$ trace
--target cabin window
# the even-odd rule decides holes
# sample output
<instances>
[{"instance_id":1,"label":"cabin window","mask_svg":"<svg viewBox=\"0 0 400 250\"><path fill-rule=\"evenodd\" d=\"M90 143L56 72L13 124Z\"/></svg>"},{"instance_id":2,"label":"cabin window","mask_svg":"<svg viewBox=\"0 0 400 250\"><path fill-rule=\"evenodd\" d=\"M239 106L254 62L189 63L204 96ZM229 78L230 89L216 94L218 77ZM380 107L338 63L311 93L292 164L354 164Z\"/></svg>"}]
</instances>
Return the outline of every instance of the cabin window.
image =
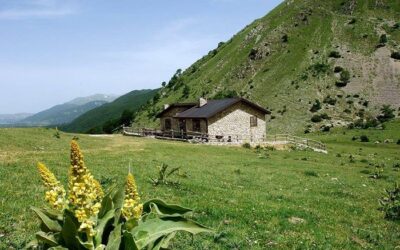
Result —
<instances>
[{"instance_id":1,"label":"cabin window","mask_svg":"<svg viewBox=\"0 0 400 250\"><path fill-rule=\"evenodd\" d=\"M166 119L165 122L165 130L171 130L172 126L171 125L171 120L170 119Z\"/></svg>"},{"instance_id":2,"label":"cabin window","mask_svg":"<svg viewBox=\"0 0 400 250\"><path fill-rule=\"evenodd\" d=\"M193 127L193 131L196 132L200 132L201 130L200 124L200 120L199 119L195 119L192 121Z\"/></svg>"},{"instance_id":3,"label":"cabin window","mask_svg":"<svg viewBox=\"0 0 400 250\"><path fill-rule=\"evenodd\" d=\"M257 127L257 117L255 116L251 116L250 119L250 127Z\"/></svg>"}]
</instances>

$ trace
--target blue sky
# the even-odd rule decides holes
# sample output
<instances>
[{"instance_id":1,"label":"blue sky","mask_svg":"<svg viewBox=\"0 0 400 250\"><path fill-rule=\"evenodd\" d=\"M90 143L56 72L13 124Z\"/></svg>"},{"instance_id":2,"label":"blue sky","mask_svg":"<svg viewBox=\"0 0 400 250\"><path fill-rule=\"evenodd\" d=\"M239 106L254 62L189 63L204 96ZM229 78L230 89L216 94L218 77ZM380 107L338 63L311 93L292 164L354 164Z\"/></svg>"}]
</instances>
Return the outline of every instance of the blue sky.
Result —
<instances>
[{"instance_id":1,"label":"blue sky","mask_svg":"<svg viewBox=\"0 0 400 250\"><path fill-rule=\"evenodd\" d=\"M217 46L218 42L227 40L244 27L255 19L263 16L280 3L280 0L92 0L0 0L0 113L37 112L56 104L62 103L77 97L99 93L110 94L123 94L135 89L152 88L159 87L162 81L167 81L178 68L185 68Z\"/></svg>"}]
</instances>

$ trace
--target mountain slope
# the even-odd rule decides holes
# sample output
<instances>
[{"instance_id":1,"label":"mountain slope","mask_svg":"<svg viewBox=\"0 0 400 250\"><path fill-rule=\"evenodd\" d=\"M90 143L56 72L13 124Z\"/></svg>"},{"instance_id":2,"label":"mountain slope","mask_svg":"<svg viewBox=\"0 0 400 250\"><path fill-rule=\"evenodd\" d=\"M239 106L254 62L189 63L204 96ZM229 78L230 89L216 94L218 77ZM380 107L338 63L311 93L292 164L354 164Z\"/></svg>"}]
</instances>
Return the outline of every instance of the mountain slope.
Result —
<instances>
[{"instance_id":1,"label":"mountain slope","mask_svg":"<svg viewBox=\"0 0 400 250\"><path fill-rule=\"evenodd\" d=\"M65 124L69 123L82 114L92 109L100 106L108 102L115 100L116 96L108 95L97 94L92 96L84 97L80 97L59 105L54 106L48 109L35 114L24 119L19 121L18 124L26 126L39 126L58 125Z\"/></svg>"},{"instance_id":2,"label":"mountain slope","mask_svg":"<svg viewBox=\"0 0 400 250\"><path fill-rule=\"evenodd\" d=\"M120 117L124 110L136 111L156 94L158 90L136 90L124 95L111 102L89 111L76 118L76 119L69 124L61 128L62 130L72 132L89 132L89 130L92 132L102 132L102 127L106 122Z\"/></svg>"},{"instance_id":3,"label":"mountain slope","mask_svg":"<svg viewBox=\"0 0 400 250\"><path fill-rule=\"evenodd\" d=\"M0 124L2 125L13 124L18 122L34 114L26 113L18 113L16 114L0 114Z\"/></svg>"},{"instance_id":4,"label":"mountain slope","mask_svg":"<svg viewBox=\"0 0 400 250\"><path fill-rule=\"evenodd\" d=\"M92 101L82 105L71 104L67 103L65 104L57 105L47 110L40 112L22 120L17 123L21 124L28 126L38 126L59 125L66 124L72 121L77 117L82 114L90 110L103 105L107 103L106 101Z\"/></svg>"},{"instance_id":5,"label":"mountain slope","mask_svg":"<svg viewBox=\"0 0 400 250\"><path fill-rule=\"evenodd\" d=\"M400 61L391 58L392 52L400 51L400 2L392 0L334 0L330 1L304 0L287 0L263 18L257 20L242 30L226 43L220 43L216 49L212 51L183 72L178 71L164 88L159 91L160 99L155 102L153 106L142 110L136 119L136 123L144 123L154 126L158 126L153 114L162 110L163 104L179 101L192 101L201 96L211 98L230 94L234 91L239 95L256 102L272 111L267 128L271 133L277 132L302 133L306 128L319 129L324 125L343 125L368 114L374 115L383 104L390 104L396 108L400 107ZM314 123L310 121L314 114L325 114L332 119ZM320 109L309 112L316 100L321 103Z\"/></svg>"}]
</instances>

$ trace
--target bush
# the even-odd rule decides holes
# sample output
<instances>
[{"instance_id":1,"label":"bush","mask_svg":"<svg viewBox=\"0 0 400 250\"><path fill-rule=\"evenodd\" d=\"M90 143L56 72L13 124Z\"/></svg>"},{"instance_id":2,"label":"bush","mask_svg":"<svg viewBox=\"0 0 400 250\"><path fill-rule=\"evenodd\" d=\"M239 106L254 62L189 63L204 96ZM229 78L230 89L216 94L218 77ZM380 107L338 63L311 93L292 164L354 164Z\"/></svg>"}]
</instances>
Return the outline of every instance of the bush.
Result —
<instances>
[{"instance_id":1,"label":"bush","mask_svg":"<svg viewBox=\"0 0 400 250\"><path fill-rule=\"evenodd\" d=\"M380 208L385 214L385 218L393 220L399 220L400 218L400 187L398 183L397 182L392 190L386 190L386 196L385 196L379 201L381 206Z\"/></svg>"},{"instance_id":2,"label":"bush","mask_svg":"<svg viewBox=\"0 0 400 250\"><path fill-rule=\"evenodd\" d=\"M325 120L329 120L332 118L327 115L329 114L323 113L319 116L323 119Z\"/></svg>"},{"instance_id":3,"label":"bush","mask_svg":"<svg viewBox=\"0 0 400 250\"><path fill-rule=\"evenodd\" d=\"M242 147L248 149L252 148L251 147L251 145L250 144L246 142L247 143L242 144Z\"/></svg>"},{"instance_id":4,"label":"bush","mask_svg":"<svg viewBox=\"0 0 400 250\"><path fill-rule=\"evenodd\" d=\"M346 70L343 70L340 74L340 80L345 83L348 83L350 79L350 72Z\"/></svg>"},{"instance_id":5,"label":"bush","mask_svg":"<svg viewBox=\"0 0 400 250\"><path fill-rule=\"evenodd\" d=\"M313 115L311 119L312 122L317 123L321 122L323 120L321 116L319 115Z\"/></svg>"},{"instance_id":6,"label":"bush","mask_svg":"<svg viewBox=\"0 0 400 250\"><path fill-rule=\"evenodd\" d=\"M322 63L316 63L309 67L309 68L312 72L314 77L319 75L326 74L330 69L329 65Z\"/></svg>"},{"instance_id":7,"label":"bush","mask_svg":"<svg viewBox=\"0 0 400 250\"><path fill-rule=\"evenodd\" d=\"M310 111L314 113L315 112L316 112L321 109L321 104L319 100L317 99L316 99L310 110Z\"/></svg>"},{"instance_id":8,"label":"bush","mask_svg":"<svg viewBox=\"0 0 400 250\"><path fill-rule=\"evenodd\" d=\"M334 58L340 58L341 56L339 52L337 51L332 51L329 53L329 57Z\"/></svg>"},{"instance_id":9,"label":"bush","mask_svg":"<svg viewBox=\"0 0 400 250\"><path fill-rule=\"evenodd\" d=\"M400 60L400 52L394 52L391 54L391 58L395 59Z\"/></svg>"},{"instance_id":10,"label":"bush","mask_svg":"<svg viewBox=\"0 0 400 250\"><path fill-rule=\"evenodd\" d=\"M51 208L47 209L31 208L41 221L40 230L36 235L36 239L27 245L25 249L152 249L156 245L168 248L169 240L174 237L177 231L184 231L193 234L212 231L186 217L193 211L180 206L168 204L158 198L142 203L138 193L134 176L129 172L126 180L125 187L119 188L114 187L105 193L100 183L96 180L84 164L82 154L76 141L72 140L71 145L71 167L69 173L69 189L68 196L63 186L49 169L44 164L38 163L38 169L47 190L45 197Z\"/></svg>"},{"instance_id":11,"label":"bush","mask_svg":"<svg viewBox=\"0 0 400 250\"><path fill-rule=\"evenodd\" d=\"M287 43L288 41L288 35L286 34L285 33L282 37L282 41L283 43Z\"/></svg>"},{"instance_id":12,"label":"bush","mask_svg":"<svg viewBox=\"0 0 400 250\"><path fill-rule=\"evenodd\" d=\"M360 137L360 141L363 142L369 142L369 138L365 135L361 135Z\"/></svg>"},{"instance_id":13,"label":"bush","mask_svg":"<svg viewBox=\"0 0 400 250\"><path fill-rule=\"evenodd\" d=\"M377 119L381 122L386 122L394 118L395 118L395 113L394 115L395 109L392 109L390 105L383 105L381 109L380 110L381 113L377 116Z\"/></svg>"},{"instance_id":14,"label":"bush","mask_svg":"<svg viewBox=\"0 0 400 250\"><path fill-rule=\"evenodd\" d=\"M386 44L388 41L386 34L382 34L380 37L379 42L382 44Z\"/></svg>"},{"instance_id":15,"label":"bush","mask_svg":"<svg viewBox=\"0 0 400 250\"><path fill-rule=\"evenodd\" d=\"M232 98L237 97L239 96L237 92L234 90L222 90L218 92L214 95L214 97L212 98L217 99Z\"/></svg>"},{"instance_id":16,"label":"bush","mask_svg":"<svg viewBox=\"0 0 400 250\"><path fill-rule=\"evenodd\" d=\"M334 69L334 73L339 73L343 71L343 68L340 66L336 66Z\"/></svg>"},{"instance_id":17,"label":"bush","mask_svg":"<svg viewBox=\"0 0 400 250\"><path fill-rule=\"evenodd\" d=\"M335 85L340 88L343 87L347 86L347 82L336 82Z\"/></svg>"},{"instance_id":18,"label":"bush","mask_svg":"<svg viewBox=\"0 0 400 250\"><path fill-rule=\"evenodd\" d=\"M333 106L336 104L337 100L328 95L328 96L324 98L323 102Z\"/></svg>"},{"instance_id":19,"label":"bush","mask_svg":"<svg viewBox=\"0 0 400 250\"><path fill-rule=\"evenodd\" d=\"M317 177L319 176L317 172L308 170L304 171L304 173L306 176Z\"/></svg>"},{"instance_id":20,"label":"bush","mask_svg":"<svg viewBox=\"0 0 400 250\"><path fill-rule=\"evenodd\" d=\"M400 145L400 139L398 139L397 144L398 145Z\"/></svg>"}]
</instances>

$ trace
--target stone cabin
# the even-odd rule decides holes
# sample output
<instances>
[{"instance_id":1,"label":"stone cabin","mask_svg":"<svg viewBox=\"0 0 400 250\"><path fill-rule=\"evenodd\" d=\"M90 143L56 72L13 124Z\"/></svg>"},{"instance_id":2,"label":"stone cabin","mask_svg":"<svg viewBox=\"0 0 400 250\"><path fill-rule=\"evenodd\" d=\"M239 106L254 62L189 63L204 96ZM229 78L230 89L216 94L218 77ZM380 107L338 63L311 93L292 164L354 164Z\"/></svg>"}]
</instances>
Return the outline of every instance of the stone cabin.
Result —
<instances>
[{"instance_id":1,"label":"stone cabin","mask_svg":"<svg viewBox=\"0 0 400 250\"><path fill-rule=\"evenodd\" d=\"M161 130L162 134L176 136L183 135L188 138L198 137L205 138L209 141L228 142L236 142L240 143L247 142L259 142L265 139L266 131L266 115L271 113L269 111L252 102L243 98L231 98L215 100L207 100L201 97L198 103L176 103L169 105L165 105L163 111L156 116L160 118Z\"/></svg>"}]
</instances>

